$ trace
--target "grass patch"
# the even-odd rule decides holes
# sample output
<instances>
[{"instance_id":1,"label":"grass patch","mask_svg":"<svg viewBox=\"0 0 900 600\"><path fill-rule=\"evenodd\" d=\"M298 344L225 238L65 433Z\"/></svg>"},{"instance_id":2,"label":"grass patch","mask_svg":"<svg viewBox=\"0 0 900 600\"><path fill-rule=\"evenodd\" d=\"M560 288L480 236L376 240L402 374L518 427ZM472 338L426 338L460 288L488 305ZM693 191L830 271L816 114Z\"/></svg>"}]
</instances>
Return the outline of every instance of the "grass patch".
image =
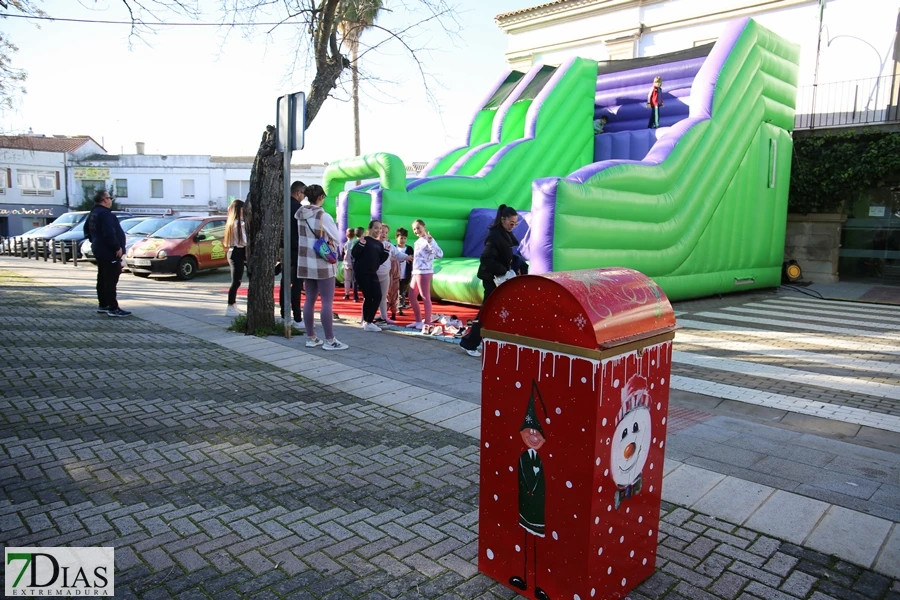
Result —
<instances>
[{"instance_id":1,"label":"grass patch","mask_svg":"<svg viewBox=\"0 0 900 600\"><path fill-rule=\"evenodd\" d=\"M12 271L0 269L0 283L7 285L33 285L34 281L29 278Z\"/></svg>"},{"instance_id":2,"label":"grass patch","mask_svg":"<svg viewBox=\"0 0 900 600\"><path fill-rule=\"evenodd\" d=\"M284 327L283 323L276 321L270 329L262 328L258 328L251 334L258 337L278 336L284 337ZM248 333L247 328L248 318L245 313L234 318L231 324L227 329L230 331L246 334ZM304 331L292 325L291 332L291 336L299 336L304 334Z\"/></svg>"}]
</instances>

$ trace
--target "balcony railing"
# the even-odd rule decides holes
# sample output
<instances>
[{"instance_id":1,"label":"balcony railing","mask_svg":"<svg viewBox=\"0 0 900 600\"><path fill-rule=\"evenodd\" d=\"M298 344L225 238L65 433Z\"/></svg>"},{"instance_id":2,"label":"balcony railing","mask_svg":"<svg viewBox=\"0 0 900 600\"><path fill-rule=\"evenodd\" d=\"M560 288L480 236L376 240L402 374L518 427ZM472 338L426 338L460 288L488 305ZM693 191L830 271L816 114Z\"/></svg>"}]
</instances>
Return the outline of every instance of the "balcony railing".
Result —
<instances>
[{"instance_id":1,"label":"balcony railing","mask_svg":"<svg viewBox=\"0 0 900 600\"><path fill-rule=\"evenodd\" d=\"M898 110L898 96L900 96L900 77L890 76L883 76L856 80L805 86L798 89L795 129L808 129L851 126L900 122L900 110Z\"/></svg>"}]
</instances>

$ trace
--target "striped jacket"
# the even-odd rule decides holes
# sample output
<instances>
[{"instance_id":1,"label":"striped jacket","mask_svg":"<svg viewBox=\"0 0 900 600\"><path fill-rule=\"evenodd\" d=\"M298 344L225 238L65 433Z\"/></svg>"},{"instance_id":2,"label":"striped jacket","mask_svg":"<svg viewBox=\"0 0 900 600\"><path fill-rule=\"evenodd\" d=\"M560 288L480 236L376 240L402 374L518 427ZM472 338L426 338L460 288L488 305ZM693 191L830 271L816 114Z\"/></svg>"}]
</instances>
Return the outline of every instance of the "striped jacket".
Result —
<instances>
[{"instance_id":1,"label":"striped jacket","mask_svg":"<svg viewBox=\"0 0 900 600\"><path fill-rule=\"evenodd\" d=\"M319 257L313 250L313 245L320 235L324 235L332 244L335 249L339 245L339 233L333 218L320 207L311 204L299 207L294 216L297 222L298 246L297 275L298 279L307 279L322 280L336 277L337 264L332 264Z\"/></svg>"}]
</instances>

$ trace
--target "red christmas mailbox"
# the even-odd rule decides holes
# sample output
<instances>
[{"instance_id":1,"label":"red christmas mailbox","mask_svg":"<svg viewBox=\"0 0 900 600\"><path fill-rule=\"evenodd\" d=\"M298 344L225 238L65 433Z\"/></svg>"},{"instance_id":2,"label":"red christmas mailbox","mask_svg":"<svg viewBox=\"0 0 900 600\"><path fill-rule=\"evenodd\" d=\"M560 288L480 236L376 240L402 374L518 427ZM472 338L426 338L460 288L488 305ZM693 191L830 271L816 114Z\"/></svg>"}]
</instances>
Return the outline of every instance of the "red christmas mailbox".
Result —
<instances>
[{"instance_id":1,"label":"red christmas mailbox","mask_svg":"<svg viewBox=\"0 0 900 600\"><path fill-rule=\"evenodd\" d=\"M675 321L670 303L660 288L643 274L622 267L516 277L494 290L482 310L483 357L479 547L479 570L523 595L540 600L618 600L653 573L655 565L668 405L671 352Z\"/></svg>"}]
</instances>

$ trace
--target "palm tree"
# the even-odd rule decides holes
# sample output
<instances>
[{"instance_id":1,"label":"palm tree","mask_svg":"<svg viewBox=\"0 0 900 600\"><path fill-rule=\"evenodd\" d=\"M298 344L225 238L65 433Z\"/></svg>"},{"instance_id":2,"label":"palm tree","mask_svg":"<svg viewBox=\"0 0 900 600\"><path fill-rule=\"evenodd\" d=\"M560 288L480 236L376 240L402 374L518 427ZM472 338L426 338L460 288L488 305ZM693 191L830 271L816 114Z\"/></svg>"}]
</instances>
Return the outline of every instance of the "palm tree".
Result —
<instances>
[{"instance_id":1,"label":"palm tree","mask_svg":"<svg viewBox=\"0 0 900 600\"><path fill-rule=\"evenodd\" d=\"M341 6L341 22L339 28L343 40L347 42L350 50L351 58L352 86L352 102L353 106L355 155L359 156L361 152L359 108L359 72L358 68L359 50L359 41L362 34L367 28L373 25L382 6L382 0L343 0Z\"/></svg>"}]
</instances>

